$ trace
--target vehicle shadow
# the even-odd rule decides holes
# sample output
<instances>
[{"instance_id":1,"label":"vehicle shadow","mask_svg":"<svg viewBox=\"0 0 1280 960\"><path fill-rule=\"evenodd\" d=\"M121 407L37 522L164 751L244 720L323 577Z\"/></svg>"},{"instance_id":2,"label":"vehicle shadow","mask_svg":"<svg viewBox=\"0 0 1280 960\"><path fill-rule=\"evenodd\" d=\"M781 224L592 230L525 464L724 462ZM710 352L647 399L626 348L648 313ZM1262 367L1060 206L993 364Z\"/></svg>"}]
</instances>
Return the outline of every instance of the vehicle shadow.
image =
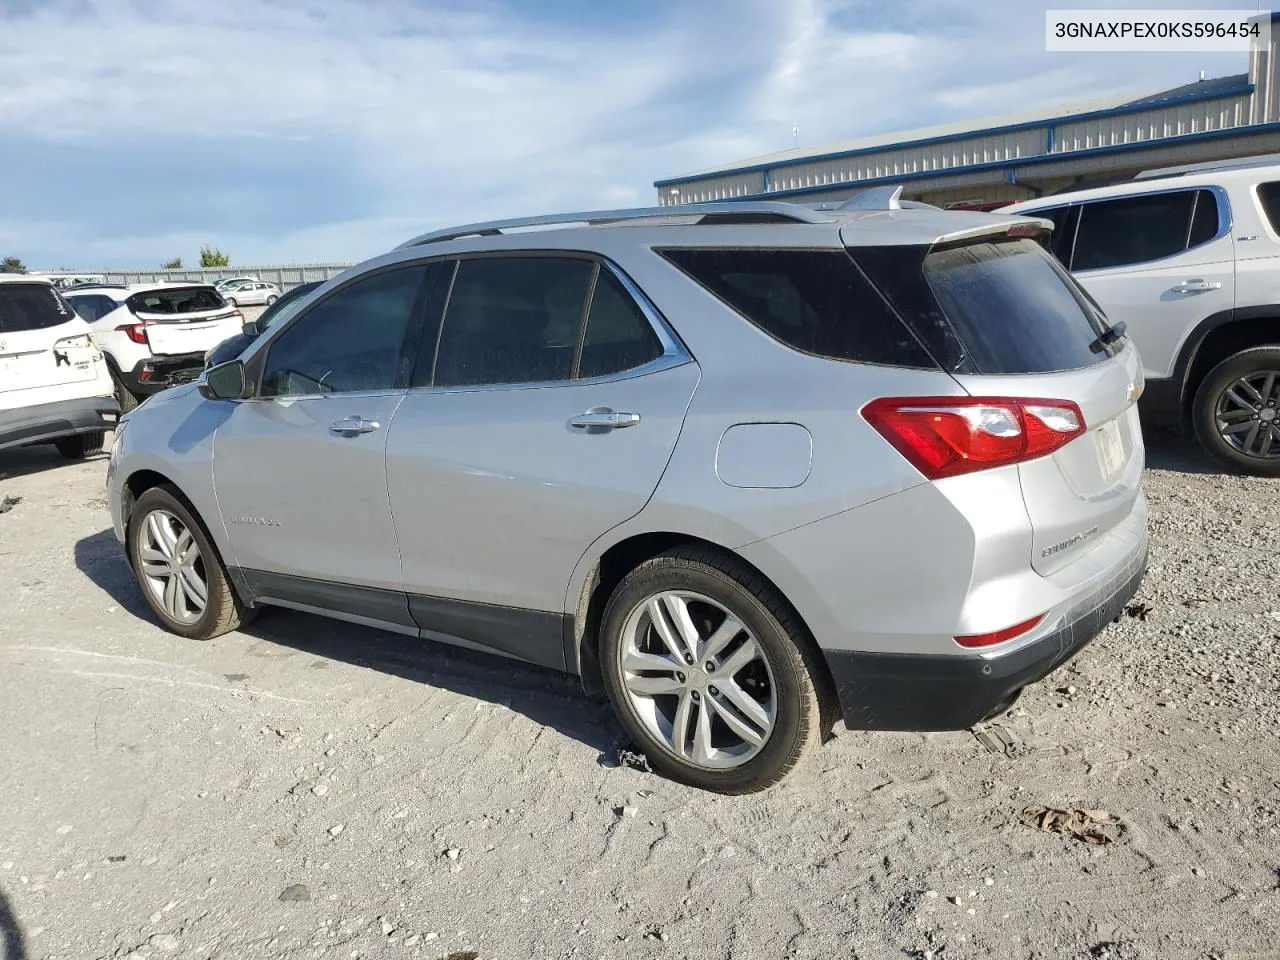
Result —
<instances>
[{"instance_id":1,"label":"vehicle shadow","mask_svg":"<svg viewBox=\"0 0 1280 960\"><path fill-rule=\"evenodd\" d=\"M344 662L506 707L599 751L601 763L613 765L616 749L626 741L606 702L587 696L576 677L494 655L289 610L269 608L240 632L247 636L330 660ZM141 620L158 623L141 594L121 548L109 529L75 543L76 567L123 608ZM318 673L316 683L323 683L323 675Z\"/></svg>"},{"instance_id":2,"label":"vehicle shadow","mask_svg":"<svg viewBox=\"0 0 1280 960\"><path fill-rule=\"evenodd\" d=\"M1141 423L1146 449L1146 463L1149 468L1183 473L1205 475L1233 473L1229 467L1213 458L1200 447L1193 437L1184 436L1175 425L1163 422L1145 422Z\"/></svg>"},{"instance_id":3,"label":"vehicle shadow","mask_svg":"<svg viewBox=\"0 0 1280 960\"><path fill-rule=\"evenodd\" d=\"M78 463L100 460L105 463L109 456L106 452L88 457L83 461L70 460L62 456L51 443L25 447L21 447L0 451L0 481L12 479L61 467L69 467ZM109 436L107 440L108 448L111 441Z\"/></svg>"},{"instance_id":4,"label":"vehicle shadow","mask_svg":"<svg viewBox=\"0 0 1280 960\"><path fill-rule=\"evenodd\" d=\"M20 927L4 893L0 890L0 960L26 960L26 954Z\"/></svg>"}]
</instances>

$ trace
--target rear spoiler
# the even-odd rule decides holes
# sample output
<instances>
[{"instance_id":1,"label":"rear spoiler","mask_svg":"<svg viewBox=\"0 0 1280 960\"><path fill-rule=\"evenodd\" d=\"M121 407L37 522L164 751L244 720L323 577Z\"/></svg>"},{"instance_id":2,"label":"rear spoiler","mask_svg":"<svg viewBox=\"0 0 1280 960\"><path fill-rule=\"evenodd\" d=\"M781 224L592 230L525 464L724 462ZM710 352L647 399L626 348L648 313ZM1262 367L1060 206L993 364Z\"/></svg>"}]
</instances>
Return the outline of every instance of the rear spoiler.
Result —
<instances>
[{"instance_id":1,"label":"rear spoiler","mask_svg":"<svg viewBox=\"0 0 1280 960\"><path fill-rule=\"evenodd\" d=\"M939 236L933 243L933 248L957 246L989 239L1019 238L1024 237L1033 239L1045 246L1053 228L1053 222L1043 218L1021 215L1009 215L1006 223L995 222L950 233Z\"/></svg>"}]
</instances>

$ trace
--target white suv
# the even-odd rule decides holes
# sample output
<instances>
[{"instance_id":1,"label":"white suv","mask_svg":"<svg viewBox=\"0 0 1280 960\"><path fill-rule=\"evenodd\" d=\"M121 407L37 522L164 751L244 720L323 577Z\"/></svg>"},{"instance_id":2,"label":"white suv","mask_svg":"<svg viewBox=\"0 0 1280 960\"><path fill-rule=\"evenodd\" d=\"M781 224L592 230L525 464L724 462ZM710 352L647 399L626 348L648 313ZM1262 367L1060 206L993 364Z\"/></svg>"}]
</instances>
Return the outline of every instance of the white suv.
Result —
<instances>
[{"instance_id":1,"label":"white suv","mask_svg":"<svg viewBox=\"0 0 1280 960\"><path fill-rule=\"evenodd\" d=\"M1190 424L1203 447L1227 463L1256 475L1280 476L1280 156L1270 158L1148 171L1124 183L1066 192L1001 208L1001 213L1032 215L1053 220L1052 250L1116 323L1123 322L1142 358L1147 383L1141 405L1144 413L1176 416L1183 426Z\"/></svg>"},{"instance_id":2,"label":"white suv","mask_svg":"<svg viewBox=\"0 0 1280 960\"><path fill-rule=\"evenodd\" d=\"M52 441L64 456L77 459L102 449L105 431L113 426L118 409L105 359L90 338L90 330L48 280L23 274L0 273L0 449Z\"/></svg>"},{"instance_id":3,"label":"white suv","mask_svg":"<svg viewBox=\"0 0 1280 960\"><path fill-rule=\"evenodd\" d=\"M75 310L89 325L94 340L108 359L120 408L125 411L135 408L142 398L165 388L194 379L203 368L206 351L242 330L244 316L211 285L190 283L156 283L136 286L80 286L62 292Z\"/></svg>"}]
</instances>

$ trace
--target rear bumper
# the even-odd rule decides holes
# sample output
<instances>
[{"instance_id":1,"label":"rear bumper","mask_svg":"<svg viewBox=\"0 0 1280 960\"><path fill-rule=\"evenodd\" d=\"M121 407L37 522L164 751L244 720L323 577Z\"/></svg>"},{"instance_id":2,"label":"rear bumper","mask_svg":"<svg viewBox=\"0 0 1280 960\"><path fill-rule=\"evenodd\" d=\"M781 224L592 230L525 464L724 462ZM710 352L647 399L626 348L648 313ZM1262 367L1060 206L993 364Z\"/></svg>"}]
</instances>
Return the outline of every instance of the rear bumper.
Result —
<instances>
[{"instance_id":1,"label":"rear bumper","mask_svg":"<svg viewBox=\"0 0 1280 960\"><path fill-rule=\"evenodd\" d=\"M155 355L138 362L132 370L119 372L122 382L133 394L145 396L196 379L204 368L204 352L166 356Z\"/></svg>"},{"instance_id":2,"label":"rear bumper","mask_svg":"<svg viewBox=\"0 0 1280 960\"><path fill-rule=\"evenodd\" d=\"M850 729L935 731L965 729L983 720L1027 685L1041 680L1081 651L1106 625L1121 615L1129 599L1135 594L1147 568L1147 542L1144 535L1140 547L1108 581L1072 606L1058 629L1004 656L947 656L876 653L829 649L824 652L835 683L846 723Z\"/></svg>"},{"instance_id":3,"label":"rear bumper","mask_svg":"<svg viewBox=\"0 0 1280 960\"><path fill-rule=\"evenodd\" d=\"M119 407L114 397L94 397L62 401L0 411L0 449L53 440L78 434L112 429L119 414Z\"/></svg>"}]
</instances>

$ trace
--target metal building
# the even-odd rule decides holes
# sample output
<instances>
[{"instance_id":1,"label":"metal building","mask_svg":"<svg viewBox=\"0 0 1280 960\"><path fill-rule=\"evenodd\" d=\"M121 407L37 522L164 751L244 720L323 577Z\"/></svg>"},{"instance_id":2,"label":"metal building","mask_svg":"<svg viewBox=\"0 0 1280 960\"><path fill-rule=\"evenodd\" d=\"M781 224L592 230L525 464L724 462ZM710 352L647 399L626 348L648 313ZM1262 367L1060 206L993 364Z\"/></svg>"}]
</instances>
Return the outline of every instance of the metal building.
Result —
<instances>
[{"instance_id":1,"label":"metal building","mask_svg":"<svg viewBox=\"0 0 1280 960\"><path fill-rule=\"evenodd\" d=\"M981 207L1029 199L1089 180L1121 176L1150 168L1280 152L1280 67L1276 56L1280 29L1273 28L1272 42L1253 45L1247 73L1207 80L1137 96L1115 96L998 118L957 123L842 142L815 149L796 149L655 182L661 205L747 198L791 199L802 202L840 200L872 185L903 184L903 197L952 207Z\"/></svg>"}]
</instances>

